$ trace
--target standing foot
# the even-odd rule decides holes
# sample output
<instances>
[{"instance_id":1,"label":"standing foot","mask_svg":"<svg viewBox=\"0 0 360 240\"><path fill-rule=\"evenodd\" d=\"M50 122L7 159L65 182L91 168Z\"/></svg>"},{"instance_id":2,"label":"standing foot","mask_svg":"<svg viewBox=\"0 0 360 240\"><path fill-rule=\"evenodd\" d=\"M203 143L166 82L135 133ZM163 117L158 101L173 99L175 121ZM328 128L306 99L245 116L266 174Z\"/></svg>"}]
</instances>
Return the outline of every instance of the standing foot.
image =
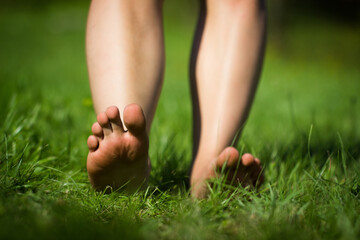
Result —
<instances>
[{"instance_id":1,"label":"standing foot","mask_svg":"<svg viewBox=\"0 0 360 240\"><path fill-rule=\"evenodd\" d=\"M92 129L93 135L89 136L87 143L89 148L87 160L87 169L90 182L94 188L99 191L105 190L108 186L114 190L123 190L132 192L147 185L150 172L150 161L148 157L149 140L146 131L146 127L145 118L142 110L138 104L131 104L124 109L123 120L127 130L124 130L118 108L114 106L108 108L105 112L101 113L97 116L97 121L93 124Z\"/></svg>"},{"instance_id":2,"label":"standing foot","mask_svg":"<svg viewBox=\"0 0 360 240\"><path fill-rule=\"evenodd\" d=\"M210 180L221 176L221 174L226 174L226 183L235 186L241 185L244 187L248 186L255 187L259 187L263 183L264 179L261 164L259 159L248 153L245 153L239 160L239 152L233 147L226 147L220 154L220 155L211 162L207 159L197 158L194 163L191 175L191 195L196 198L204 198L208 193L207 184L206 182Z\"/></svg>"}]
</instances>

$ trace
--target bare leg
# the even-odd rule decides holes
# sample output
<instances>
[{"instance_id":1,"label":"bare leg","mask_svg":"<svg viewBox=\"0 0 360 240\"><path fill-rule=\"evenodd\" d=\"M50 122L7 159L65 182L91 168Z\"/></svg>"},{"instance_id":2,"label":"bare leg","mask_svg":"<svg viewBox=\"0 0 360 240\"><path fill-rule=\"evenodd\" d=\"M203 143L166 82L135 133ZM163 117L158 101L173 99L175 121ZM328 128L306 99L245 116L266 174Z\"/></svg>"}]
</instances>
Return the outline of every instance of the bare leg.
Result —
<instances>
[{"instance_id":1,"label":"bare leg","mask_svg":"<svg viewBox=\"0 0 360 240\"><path fill-rule=\"evenodd\" d=\"M141 0L93 0L90 8L87 27L86 46L88 68L91 88L96 114L105 111L107 107L114 105L118 106L121 112L128 103L137 103L143 108L147 122L147 130L149 130L156 106L162 84L164 64L164 52L162 20L162 0L149 0L145 1Z\"/></svg>"},{"instance_id":2,"label":"bare leg","mask_svg":"<svg viewBox=\"0 0 360 240\"><path fill-rule=\"evenodd\" d=\"M235 148L229 147L245 123L253 99L260 73L264 51L265 35L265 6L262 0L207 0L202 2L202 9L193 48L191 71L191 80L194 114L194 149L193 154L194 159L191 176L192 195L196 197L203 197L206 193L204 181L215 176L214 169L223 165L226 161L229 168L236 166L239 161L239 153ZM261 168L259 160L249 154L245 154L240 163L242 169L238 174L238 180L244 183L254 182L257 178L261 178L260 174Z\"/></svg>"},{"instance_id":3,"label":"bare leg","mask_svg":"<svg viewBox=\"0 0 360 240\"><path fill-rule=\"evenodd\" d=\"M95 110L98 115L97 120L92 129L94 135L90 136L88 140L89 151L87 166L90 181L96 189L101 190L108 186L118 188L129 182L128 186L132 189L139 187L149 177L150 165L148 157L148 135L160 92L162 83L164 63L163 31L162 26L162 0L93 0L90 8L87 27L86 48L90 84ZM130 103L137 103L126 107Z\"/></svg>"}]
</instances>

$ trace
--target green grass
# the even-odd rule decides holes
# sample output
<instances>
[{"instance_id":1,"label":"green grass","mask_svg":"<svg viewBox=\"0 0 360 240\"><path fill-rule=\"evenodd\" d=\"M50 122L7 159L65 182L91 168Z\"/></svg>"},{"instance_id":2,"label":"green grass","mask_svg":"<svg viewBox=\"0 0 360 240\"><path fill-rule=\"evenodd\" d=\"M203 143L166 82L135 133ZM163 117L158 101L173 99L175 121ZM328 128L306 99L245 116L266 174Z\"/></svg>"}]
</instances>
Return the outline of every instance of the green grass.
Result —
<instances>
[{"instance_id":1,"label":"green grass","mask_svg":"<svg viewBox=\"0 0 360 240\"><path fill-rule=\"evenodd\" d=\"M5 7L0 9L0 108L0 239L129 239L220 239L360 239L360 164L360 109L359 105L360 71L357 65L360 59L359 28L323 21L315 18L307 21L293 21L277 36L270 25L268 48L262 77L252 111L238 146L240 151L250 151L263 160L265 166L266 182L257 194L238 187L232 193L216 182L208 199L196 201L190 199L184 185L191 158L191 106L188 88L187 68L196 11L179 12L178 7L165 3L165 32L167 56L165 82L150 138L150 156L154 164L149 187L146 191L130 195L115 193L106 195L94 192L88 183L85 165L87 152L86 141L92 123L95 119L87 77L84 49L84 35L87 10L86 4L48 4L41 9Z\"/></svg>"}]
</instances>

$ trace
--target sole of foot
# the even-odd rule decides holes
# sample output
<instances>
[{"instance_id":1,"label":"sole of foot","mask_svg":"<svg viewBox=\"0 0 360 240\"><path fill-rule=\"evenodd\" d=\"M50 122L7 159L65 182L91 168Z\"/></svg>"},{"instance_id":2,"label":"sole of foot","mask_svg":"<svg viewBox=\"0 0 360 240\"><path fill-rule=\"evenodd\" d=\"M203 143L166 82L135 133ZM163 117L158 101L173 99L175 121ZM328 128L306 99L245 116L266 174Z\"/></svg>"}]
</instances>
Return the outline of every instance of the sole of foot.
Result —
<instances>
[{"instance_id":1,"label":"sole of foot","mask_svg":"<svg viewBox=\"0 0 360 240\"><path fill-rule=\"evenodd\" d=\"M87 169L90 182L95 190L109 192L118 190L128 192L133 192L147 185L151 167L148 155L149 143L148 136L146 130L146 123L143 111L139 105L135 104L131 104L125 107L123 114L124 125L123 125L118 108L114 106L109 107L106 111L97 115L97 120L92 127L92 134L87 141L89 151L87 159ZM125 125L127 130L123 129Z\"/></svg>"},{"instance_id":2,"label":"sole of foot","mask_svg":"<svg viewBox=\"0 0 360 240\"><path fill-rule=\"evenodd\" d=\"M255 188L261 186L264 181L264 177L260 160L252 155L248 153L243 154L241 158L239 158L239 152L233 147L227 147L221 152L219 156L212 161L201 161L201 159L197 159L194 163L191 175L191 193L192 197L200 199L205 197L209 194L208 183L210 180L223 177L220 175L225 174L225 178L226 184L234 186L241 186L245 187L249 186Z\"/></svg>"}]
</instances>

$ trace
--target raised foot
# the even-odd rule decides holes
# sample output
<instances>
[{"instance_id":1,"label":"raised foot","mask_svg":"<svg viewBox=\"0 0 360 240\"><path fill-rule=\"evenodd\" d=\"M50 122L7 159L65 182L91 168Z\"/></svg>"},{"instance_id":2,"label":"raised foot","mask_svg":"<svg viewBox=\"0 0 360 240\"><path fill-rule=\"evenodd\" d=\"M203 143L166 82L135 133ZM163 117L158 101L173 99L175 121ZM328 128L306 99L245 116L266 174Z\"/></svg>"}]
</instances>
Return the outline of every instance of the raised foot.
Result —
<instances>
[{"instance_id":1,"label":"raised foot","mask_svg":"<svg viewBox=\"0 0 360 240\"><path fill-rule=\"evenodd\" d=\"M146 131L146 127L145 118L142 110L138 104L130 104L124 110L123 116L124 124L127 130L124 130L118 108L114 106L108 108L105 112L101 113L97 116L97 121L93 124L92 129L93 135L89 136L87 143L88 143L89 151L87 159L87 168L89 179L93 187L98 191L102 191L108 188L108 190L124 190L128 192L132 192L142 187L146 186L150 172L150 161L148 157L149 140Z\"/></svg>"},{"instance_id":2,"label":"raised foot","mask_svg":"<svg viewBox=\"0 0 360 240\"><path fill-rule=\"evenodd\" d=\"M196 159L193 168L191 176L191 195L196 198L203 198L208 194L208 190L206 182L217 177L220 177L219 174L226 174L226 183L235 186L241 185L244 187L248 186L255 187L259 187L263 183L264 179L261 164L259 159L248 153L243 154L240 160L239 153L234 147L227 147L221 152L219 156L209 163L208 159Z\"/></svg>"}]
</instances>

